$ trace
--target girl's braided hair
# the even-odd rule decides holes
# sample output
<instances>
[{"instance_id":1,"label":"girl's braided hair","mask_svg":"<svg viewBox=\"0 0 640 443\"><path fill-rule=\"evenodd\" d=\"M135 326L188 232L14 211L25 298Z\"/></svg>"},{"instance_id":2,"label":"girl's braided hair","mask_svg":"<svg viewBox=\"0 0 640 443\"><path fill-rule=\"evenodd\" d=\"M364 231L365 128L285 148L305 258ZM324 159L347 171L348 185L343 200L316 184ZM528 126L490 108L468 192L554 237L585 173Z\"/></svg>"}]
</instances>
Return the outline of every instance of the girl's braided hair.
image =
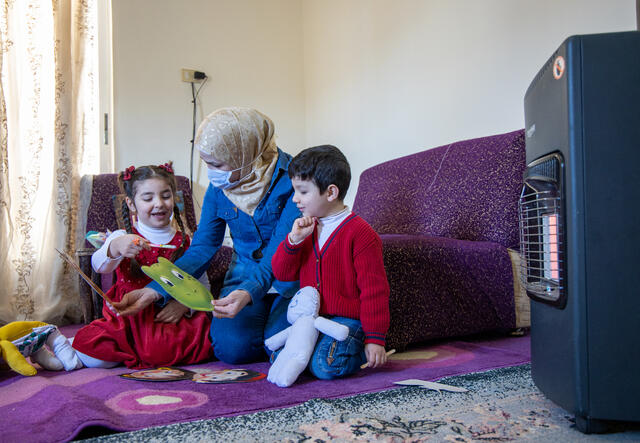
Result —
<instances>
[{"instance_id":1,"label":"girl's braided hair","mask_svg":"<svg viewBox=\"0 0 640 443\"><path fill-rule=\"evenodd\" d=\"M118 174L118 183L122 192L133 202L137 191L138 183L151 178L158 178L163 180L170 186L174 199L173 214L182 235L181 243L171 256L169 260L173 262L183 255L185 250L184 246L186 233L177 203L175 202L177 190L177 185L171 162L159 166L149 165L136 168L133 165ZM132 234L131 215L125 199L122 200L122 219L126 232ZM140 277L144 275L136 258L130 259L130 273L136 278Z\"/></svg>"}]
</instances>

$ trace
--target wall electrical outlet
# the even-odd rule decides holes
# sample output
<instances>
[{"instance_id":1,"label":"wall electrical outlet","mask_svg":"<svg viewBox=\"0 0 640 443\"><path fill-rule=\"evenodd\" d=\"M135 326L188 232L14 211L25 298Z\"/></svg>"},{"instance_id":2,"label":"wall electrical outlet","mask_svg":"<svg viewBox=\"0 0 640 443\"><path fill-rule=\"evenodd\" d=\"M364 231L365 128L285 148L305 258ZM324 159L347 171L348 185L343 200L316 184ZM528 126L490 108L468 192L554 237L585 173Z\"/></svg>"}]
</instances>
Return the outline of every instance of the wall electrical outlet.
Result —
<instances>
[{"instance_id":1,"label":"wall electrical outlet","mask_svg":"<svg viewBox=\"0 0 640 443\"><path fill-rule=\"evenodd\" d=\"M203 81L205 76L203 72L190 69L186 69L184 67L181 71L181 80L184 82L191 82L189 83L197 82L201 82ZM196 75L196 73L200 74L201 75Z\"/></svg>"}]
</instances>

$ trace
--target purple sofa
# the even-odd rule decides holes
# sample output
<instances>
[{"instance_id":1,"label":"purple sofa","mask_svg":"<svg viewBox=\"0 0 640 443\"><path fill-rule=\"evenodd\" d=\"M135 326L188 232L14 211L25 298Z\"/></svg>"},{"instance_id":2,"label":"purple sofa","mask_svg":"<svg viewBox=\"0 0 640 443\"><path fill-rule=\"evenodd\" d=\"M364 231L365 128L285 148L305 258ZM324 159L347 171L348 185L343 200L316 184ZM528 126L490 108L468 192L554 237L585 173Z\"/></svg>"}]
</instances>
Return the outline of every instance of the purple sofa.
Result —
<instances>
[{"instance_id":1,"label":"purple sofa","mask_svg":"<svg viewBox=\"0 0 640 443\"><path fill-rule=\"evenodd\" d=\"M387 348L405 349L408 344L433 339L473 334L486 331L509 330L516 327L512 265L507 248L517 249L519 241L517 207L525 164L525 146L523 130L458 142L392 160L367 169L361 175L353 210L371 224L382 238L385 268L390 285L391 324L387 338Z\"/></svg>"}]
</instances>

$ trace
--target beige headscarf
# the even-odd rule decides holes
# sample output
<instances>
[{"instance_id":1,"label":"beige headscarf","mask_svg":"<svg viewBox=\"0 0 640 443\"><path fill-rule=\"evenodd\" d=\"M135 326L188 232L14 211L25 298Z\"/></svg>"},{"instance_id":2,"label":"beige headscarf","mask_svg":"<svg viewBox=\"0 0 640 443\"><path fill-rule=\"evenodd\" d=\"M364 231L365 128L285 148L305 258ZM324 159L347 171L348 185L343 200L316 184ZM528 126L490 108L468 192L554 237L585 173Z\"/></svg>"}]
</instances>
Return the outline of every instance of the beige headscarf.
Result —
<instances>
[{"instance_id":1,"label":"beige headscarf","mask_svg":"<svg viewBox=\"0 0 640 443\"><path fill-rule=\"evenodd\" d=\"M278 159L276 143L274 137L274 124L267 116L254 109L234 107L220 109L208 115L200 125L195 140L196 147L204 153L213 156L216 160L226 163L234 169L241 168L239 184L222 192L242 211L252 216L257 206L268 189Z\"/></svg>"}]
</instances>

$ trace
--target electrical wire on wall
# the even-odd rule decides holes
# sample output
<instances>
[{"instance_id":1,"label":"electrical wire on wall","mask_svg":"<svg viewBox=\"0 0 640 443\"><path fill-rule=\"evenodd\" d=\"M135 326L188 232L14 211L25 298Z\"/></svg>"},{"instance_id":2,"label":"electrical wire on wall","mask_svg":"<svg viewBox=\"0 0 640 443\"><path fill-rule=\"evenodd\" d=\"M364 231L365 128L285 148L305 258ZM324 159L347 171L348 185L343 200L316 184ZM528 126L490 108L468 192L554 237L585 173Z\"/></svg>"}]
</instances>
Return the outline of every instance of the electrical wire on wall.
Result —
<instances>
[{"instance_id":1,"label":"electrical wire on wall","mask_svg":"<svg viewBox=\"0 0 640 443\"><path fill-rule=\"evenodd\" d=\"M199 71L196 71L194 76L196 79L200 78L204 79L196 91L195 86L195 81L191 81L192 101L193 106L192 121L192 136L190 141L191 145L190 158L190 186L193 191L193 175L194 159L193 161L194 152L196 128L197 112L197 98L202 88L209 78L203 73ZM203 77L198 77L199 74Z\"/></svg>"}]
</instances>

